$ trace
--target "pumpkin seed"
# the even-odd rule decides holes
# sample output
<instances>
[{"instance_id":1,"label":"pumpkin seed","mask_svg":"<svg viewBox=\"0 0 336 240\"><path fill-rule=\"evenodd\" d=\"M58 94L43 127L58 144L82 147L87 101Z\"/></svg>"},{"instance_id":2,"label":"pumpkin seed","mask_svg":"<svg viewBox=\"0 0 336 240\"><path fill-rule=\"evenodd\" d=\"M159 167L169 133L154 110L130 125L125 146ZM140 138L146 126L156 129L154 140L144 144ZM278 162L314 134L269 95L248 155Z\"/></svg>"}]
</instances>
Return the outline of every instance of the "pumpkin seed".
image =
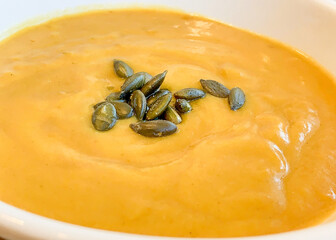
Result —
<instances>
[{"instance_id":1,"label":"pumpkin seed","mask_svg":"<svg viewBox=\"0 0 336 240\"><path fill-rule=\"evenodd\" d=\"M208 93L216 97L223 98L227 98L230 92L230 90L224 86L224 85L216 81L212 80L205 80L201 79L200 82L204 90Z\"/></svg>"},{"instance_id":2,"label":"pumpkin seed","mask_svg":"<svg viewBox=\"0 0 336 240\"><path fill-rule=\"evenodd\" d=\"M183 99L177 99L175 103L175 106L177 110L181 113L186 113L191 111L192 109L192 108L190 104L187 100Z\"/></svg>"},{"instance_id":3,"label":"pumpkin seed","mask_svg":"<svg viewBox=\"0 0 336 240\"><path fill-rule=\"evenodd\" d=\"M149 107L153 105L157 99L169 93L170 93L170 91L165 89L161 89L163 90L160 90L152 95L152 96L149 97L147 101L147 104Z\"/></svg>"},{"instance_id":4,"label":"pumpkin seed","mask_svg":"<svg viewBox=\"0 0 336 240\"><path fill-rule=\"evenodd\" d=\"M96 104L93 106L94 110L95 110L101 105L105 103L105 100L104 102L100 102Z\"/></svg>"},{"instance_id":5,"label":"pumpkin seed","mask_svg":"<svg viewBox=\"0 0 336 240\"><path fill-rule=\"evenodd\" d=\"M131 96L131 105L133 106L135 113L136 116L138 120L143 120L145 114L147 110L147 106L146 99L144 95L140 90L137 90L133 92Z\"/></svg>"},{"instance_id":6,"label":"pumpkin seed","mask_svg":"<svg viewBox=\"0 0 336 240\"><path fill-rule=\"evenodd\" d=\"M99 131L106 131L111 129L115 124L117 120L117 115L115 107L110 103L105 102L105 103L97 107L92 116L92 123L95 129Z\"/></svg>"},{"instance_id":7,"label":"pumpkin seed","mask_svg":"<svg viewBox=\"0 0 336 240\"><path fill-rule=\"evenodd\" d=\"M115 72L117 75L118 76L122 78L127 78L133 75L133 69L128 65L124 62L120 60L116 60L116 58L113 63Z\"/></svg>"},{"instance_id":8,"label":"pumpkin seed","mask_svg":"<svg viewBox=\"0 0 336 240\"><path fill-rule=\"evenodd\" d=\"M150 137L161 137L170 135L176 132L177 130L177 126L173 123L169 121L163 120L156 120L152 121L143 121L136 123L130 125L130 128L137 133L143 136Z\"/></svg>"},{"instance_id":9,"label":"pumpkin seed","mask_svg":"<svg viewBox=\"0 0 336 240\"><path fill-rule=\"evenodd\" d=\"M115 107L118 118L119 119L125 119L129 118L133 116L133 108L128 104L124 102L113 101L115 102L111 102L114 106Z\"/></svg>"},{"instance_id":10,"label":"pumpkin seed","mask_svg":"<svg viewBox=\"0 0 336 240\"><path fill-rule=\"evenodd\" d=\"M121 87L121 89L125 94L126 95L134 91L135 90L140 89L145 83L145 74L143 73L135 73L135 74L128 78Z\"/></svg>"},{"instance_id":11,"label":"pumpkin seed","mask_svg":"<svg viewBox=\"0 0 336 240\"><path fill-rule=\"evenodd\" d=\"M239 109L244 105L245 101L245 95L243 91L240 88L236 87L232 89L231 89L228 100L229 100L229 103L231 110L235 111Z\"/></svg>"},{"instance_id":12,"label":"pumpkin seed","mask_svg":"<svg viewBox=\"0 0 336 240\"><path fill-rule=\"evenodd\" d=\"M126 100L122 99L124 97L124 93L122 92L114 92L110 94L106 97L106 101L111 103L115 101L119 101L123 102Z\"/></svg>"},{"instance_id":13,"label":"pumpkin seed","mask_svg":"<svg viewBox=\"0 0 336 240\"><path fill-rule=\"evenodd\" d=\"M141 90L144 94L146 96L148 96L154 93L160 87L164 80L167 73L167 70L155 76L142 87Z\"/></svg>"},{"instance_id":14,"label":"pumpkin seed","mask_svg":"<svg viewBox=\"0 0 336 240\"><path fill-rule=\"evenodd\" d=\"M146 83L152 79L153 77L153 76L146 72L140 72L138 73L144 74L145 79L145 83Z\"/></svg>"},{"instance_id":15,"label":"pumpkin seed","mask_svg":"<svg viewBox=\"0 0 336 240\"><path fill-rule=\"evenodd\" d=\"M172 98L172 94L170 93L167 94L159 98L149 109L146 115L146 120L152 120L158 117L162 114L163 114L166 109L168 106Z\"/></svg>"},{"instance_id":16,"label":"pumpkin seed","mask_svg":"<svg viewBox=\"0 0 336 240\"><path fill-rule=\"evenodd\" d=\"M164 115L164 119L174 123L174 124L178 124L182 122L182 119L175 109L170 106L168 106L166 110Z\"/></svg>"},{"instance_id":17,"label":"pumpkin seed","mask_svg":"<svg viewBox=\"0 0 336 240\"><path fill-rule=\"evenodd\" d=\"M179 99L194 100L201 98L203 98L205 96L205 92L199 89L193 88L184 88L186 89L179 90L179 91L174 93L175 98Z\"/></svg>"}]
</instances>

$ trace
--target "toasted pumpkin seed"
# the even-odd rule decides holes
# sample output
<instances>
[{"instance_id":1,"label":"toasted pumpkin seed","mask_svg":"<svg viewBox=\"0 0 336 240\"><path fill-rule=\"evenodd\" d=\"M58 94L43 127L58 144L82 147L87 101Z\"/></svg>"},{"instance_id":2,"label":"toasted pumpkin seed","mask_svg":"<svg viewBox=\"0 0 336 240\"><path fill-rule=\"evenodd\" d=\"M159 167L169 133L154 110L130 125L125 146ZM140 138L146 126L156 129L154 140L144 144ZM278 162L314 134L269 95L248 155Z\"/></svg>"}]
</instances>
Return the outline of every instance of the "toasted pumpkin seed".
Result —
<instances>
[{"instance_id":1,"label":"toasted pumpkin seed","mask_svg":"<svg viewBox=\"0 0 336 240\"><path fill-rule=\"evenodd\" d=\"M120 60L116 60L116 58L113 62L115 72L117 75L118 76L122 78L127 78L133 75L133 70L129 65L124 62Z\"/></svg>"},{"instance_id":2,"label":"toasted pumpkin seed","mask_svg":"<svg viewBox=\"0 0 336 240\"><path fill-rule=\"evenodd\" d=\"M174 123L174 124L178 124L182 122L182 119L175 109L170 106L168 106L166 110L164 115L164 119Z\"/></svg>"},{"instance_id":3,"label":"toasted pumpkin seed","mask_svg":"<svg viewBox=\"0 0 336 240\"><path fill-rule=\"evenodd\" d=\"M115 101L119 101L124 102L125 100L121 98L125 97L123 96L123 92L114 92L110 94L106 97L106 101L111 103Z\"/></svg>"},{"instance_id":4,"label":"toasted pumpkin seed","mask_svg":"<svg viewBox=\"0 0 336 240\"><path fill-rule=\"evenodd\" d=\"M179 91L174 93L175 98L179 99L194 100L201 98L203 98L205 96L205 92L199 89L193 88L184 88L186 89L179 90Z\"/></svg>"},{"instance_id":5,"label":"toasted pumpkin seed","mask_svg":"<svg viewBox=\"0 0 336 240\"><path fill-rule=\"evenodd\" d=\"M115 107L110 103L105 102L105 103L97 107L92 116L92 123L95 129L99 131L106 131L111 129L115 124L117 120L117 115Z\"/></svg>"},{"instance_id":6,"label":"toasted pumpkin seed","mask_svg":"<svg viewBox=\"0 0 336 240\"><path fill-rule=\"evenodd\" d=\"M177 99L175 103L175 106L177 110L181 113L186 113L191 111L192 109L192 108L190 104L187 100L183 99Z\"/></svg>"},{"instance_id":7,"label":"toasted pumpkin seed","mask_svg":"<svg viewBox=\"0 0 336 240\"><path fill-rule=\"evenodd\" d=\"M163 114L166 109L168 106L172 98L172 94L170 93L167 94L159 98L149 109L146 115L146 120L152 120L158 117L162 114Z\"/></svg>"},{"instance_id":8,"label":"toasted pumpkin seed","mask_svg":"<svg viewBox=\"0 0 336 240\"><path fill-rule=\"evenodd\" d=\"M169 93L170 93L170 91L165 89L161 89L163 90L160 90L152 95L152 96L149 97L147 101L147 104L149 107L153 105L157 99Z\"/></svg>"},{"instance_id":9,"label":"toasted pumpkin seed","mask_svg":"<svg viewBox=\"0 0 336 240\"><path fill-rule=\"evenodd\" d=\"M100 102L96 104L93 106L94 110L95 110L101 105L105 103L105 100L104 102Z\"/></svg>"},{"instance_id":10,"label":"toasted pumpkin seed","mask_svg":"<svg viewBox=\"0 0 336 240\"><path fill-rule=\"evenodd\" d=\"M155 120L153 121L142 121L137 123L131 124L130 123L130 128L137 133L143 136L150 137L161 137L170 135L176 132L177 130L177 126L173 123L169 121L163 120Z\"/></svg>"},{"instance_id":11,"label":"toasted pumpkin seed","mask_svg":"<svg viewBox=\"0 0 336 240\"><path fill-rule=\"evenodd\" d=\"M204 90L208 93L216 97L223 98L227 98L230 92L230 90L224 86L224 85L216 81L212 80L205 80L201 79L200 82Z\"/></svg>"},{"instance_id":12,"label":"toasted pumpkin seed","mask_svg":"<svg viewBox=\"0 0 336 240\"><path fill-rule=\"evenodd\" d=\"M155 76L142 87L141 90L144 94L146 96L148 96L154 93L160 87L164 80L167 73L167 70Z\"/></svg>"},{"instance_id":13,"label":"toasted pumpkin seed","mask_svg":"<svg viewBox=\"0 0 336 240\"><path fill-rule=\"evenodd\" d=\"M144 74L145 79L145 83L146 83L152 79L153 77L153 76L146 72L140 72L138 73Z\"/></svg>"},{"instance_id":14,"label":"toasted pumpkin seed","mask_svg":"<svg viewBox=\"0 0 336 240\"><path fill-rule=\"evenodd\" d=\"M131 96L131 105L133 106L135 113L136 116L138 120L143 120L145 114L147 110L147 106L146 99L144 95L140 90L137 90L133 92Z\"/></svg>"},{"instance_id":15,"label":"toasted pumpkin seed","mask_svg":"<svg viewBox=\"0 0 336 240\"><path fill-rule=\"evenodd\" d=\"M125 94L126 95L134 91L135 90L140 89L145 83L145 74L143 73L135 73L135 74L128 78L121 87L121 89Z\"/></svg>"},{"instance_id":16,"label":"toasted pumpkin seed","mask_svg":"<svg viewBox=\"0 0 336 240\"><path fill-rule=\"evenodd\" d=\"M124 102L123 102L113 101L115 102L111 102L114 106L115 107L118 118L119 119L126 119L132 117L134 113L133 112L133 108L128 104Z\"/></svg>"},{"instance_id":17,"label":"toasted pumpkin seed","mask_svg":"<svg viewBox=\"0 0 336 240\"><path fill-rule=\"evenodd\" d=\"M236 87L232 89L231 89L228 100L229 100L229 103L231 110L235 111L239 109L244 105L245 101L245 95L243 91L240 88Z\"/></svg>"}]
</instances>

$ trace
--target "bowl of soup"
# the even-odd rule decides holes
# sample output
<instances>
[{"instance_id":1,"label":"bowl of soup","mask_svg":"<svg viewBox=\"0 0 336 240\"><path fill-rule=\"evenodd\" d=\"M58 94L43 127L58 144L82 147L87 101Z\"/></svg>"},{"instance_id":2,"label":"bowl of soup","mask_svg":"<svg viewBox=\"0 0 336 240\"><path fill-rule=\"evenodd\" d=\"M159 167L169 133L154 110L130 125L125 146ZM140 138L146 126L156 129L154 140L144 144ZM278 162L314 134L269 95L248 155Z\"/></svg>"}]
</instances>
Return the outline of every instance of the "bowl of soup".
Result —
<instances>
[{"instance_id":1,"label":"bowl of soup","mask_svg":"<svg viewBox=\"0 0 336 240\"><path fill-rule=\"evenodd\" d=\"M336 234L336 152L334 148L336 141L336 3L330 0L288 1L249 0L207 1L103 1L85 0L49 2L14 0L4 3L0 11L0 95L1 103L0 130L0 236L9 239L208 239L332 239Z\"/></svg>"}]
</instances>

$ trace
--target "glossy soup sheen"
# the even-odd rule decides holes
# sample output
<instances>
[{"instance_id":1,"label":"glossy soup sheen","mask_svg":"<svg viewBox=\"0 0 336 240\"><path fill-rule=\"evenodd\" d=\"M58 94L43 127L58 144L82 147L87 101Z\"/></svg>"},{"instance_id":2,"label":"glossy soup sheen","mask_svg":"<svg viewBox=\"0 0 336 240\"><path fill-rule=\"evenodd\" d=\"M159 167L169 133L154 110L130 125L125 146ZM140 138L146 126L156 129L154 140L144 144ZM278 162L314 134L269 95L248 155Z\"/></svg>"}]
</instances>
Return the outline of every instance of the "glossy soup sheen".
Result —
<instances>
[{"instance_id":1,"label":"glossy soup sheen","mask_svg":"<svg viewBox=\"0 0 336 240\"><path fill-rule=\"evenodd\" d=\"M167 11L132 9L94 12L59 18L40 25L24 29L0 44L0 200L44 216L67 222L96 228L153 235L195 237L223 237L268 234L302 228L320 223L333 213L336 207L336 88L332 78L306 56L277 42L201 17ZM123 59L137 72L146 71L153 75L168 70L163 87L175 91L188 87L201 88L199 78L217 80L229 88L238 86L245 91L247 101L243 108L235 112L230 110L227 100L209 95L192 103L193 111L184 115L177 134L161 138L146 138L135 133L128 126L137 119L120 120L113 129L107 132L96 132L91 123L92 106L110 94L107 85L119 90L123 81L114 74L112 60Z\"/></svg>"}]
</instances>

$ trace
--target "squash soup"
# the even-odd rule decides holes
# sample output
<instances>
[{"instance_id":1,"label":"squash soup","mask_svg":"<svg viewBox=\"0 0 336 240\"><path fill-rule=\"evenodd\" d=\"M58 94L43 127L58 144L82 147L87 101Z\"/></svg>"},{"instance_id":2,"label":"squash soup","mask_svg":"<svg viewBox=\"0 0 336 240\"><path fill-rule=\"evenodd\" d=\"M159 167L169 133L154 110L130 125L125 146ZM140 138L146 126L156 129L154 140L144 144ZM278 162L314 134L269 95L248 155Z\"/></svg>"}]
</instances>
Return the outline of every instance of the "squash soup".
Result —
<instances>
[{"instance_id":1,"label":"squash soup","mask_svg":"<svg viewBox=\"0 0 336 240\"><path fill-rule=\"evenodd\" d=\"M0 186L0 200L36 214L71 223L95 228L150 235L189 237L221 237L248 236L283 232L311 226L325 221L336 209L336 88L333 78L306 56L277 42L198 16L159 10L125 9L120 10L92 12L54 19L40 25L26 28L0 43ZM138 118L144 117L141 109L132 116L117 120L110 131L98 131L92 123L93 106L102 101L110 94L118 92L125 81L115 73L114 59L121 60L133 69L134 73L146 72L154 76L167 70L161 89L168 89L173 94L188 87L204 91L205 96L195 101L179 100L181 112L186 105L189 113L180 114L181 121L170 136L152 138L140 135ZM203 89L199 79L213 80L231 90L237 86L244 91L246 101L240 109L232 108L232 99L216 97ZM161 118L161 113L154 115L151 119Z\"/></svg>"}]
</instances>

